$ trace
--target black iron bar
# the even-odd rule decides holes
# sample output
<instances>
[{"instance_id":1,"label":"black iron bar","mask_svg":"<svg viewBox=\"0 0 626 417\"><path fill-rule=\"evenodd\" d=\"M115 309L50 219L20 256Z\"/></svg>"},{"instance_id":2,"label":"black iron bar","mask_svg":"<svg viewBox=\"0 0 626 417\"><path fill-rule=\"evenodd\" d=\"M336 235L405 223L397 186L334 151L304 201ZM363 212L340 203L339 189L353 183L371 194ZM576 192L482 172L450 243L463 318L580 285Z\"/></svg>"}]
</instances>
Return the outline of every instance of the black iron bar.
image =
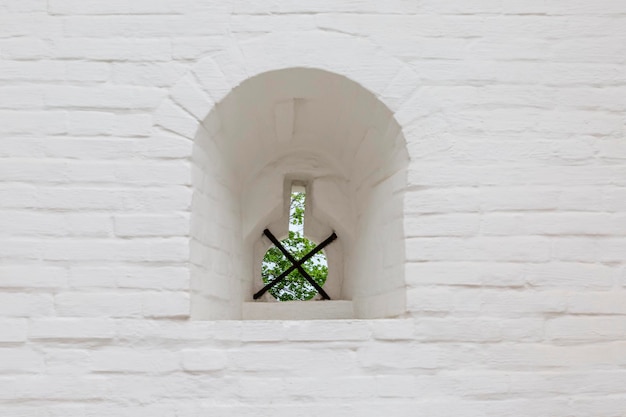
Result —
<instances>
[{"instance_id":1,"label":"black iron bar","mask_svg":"<svg viewBox=\"0 0 626 417\"><path fill-rule=\"evenodd\" d=\"M285 249L282 245L268 229L264 229L264 233L281 251L288 259L298 270L301 274L322 296L325 300L330 300L330 298L320 285L316 283L308 273L302 266L302 262L297 260L292 256L290 252Z\"/></svg>"},{"instance_id":2,"label":"black iron bar","mask_svg":"<svg viewBox=\"0 0 626 417\"><path fill-rule=\"evenodd\" d=\"M297 269L320 294L325 299L330 300L330 298L323 288L316 283L302 267L302 264L308 260L337 238L337 235L333 232L330 236L317 246L300 260L296 260L282 245L268 229L265 229L263 233L276 245L292 264L292 265L278 277L267 284L253 296L254 299L258 299L267 291L287 277L293 270Z\"/></svg>"}]
</instances>

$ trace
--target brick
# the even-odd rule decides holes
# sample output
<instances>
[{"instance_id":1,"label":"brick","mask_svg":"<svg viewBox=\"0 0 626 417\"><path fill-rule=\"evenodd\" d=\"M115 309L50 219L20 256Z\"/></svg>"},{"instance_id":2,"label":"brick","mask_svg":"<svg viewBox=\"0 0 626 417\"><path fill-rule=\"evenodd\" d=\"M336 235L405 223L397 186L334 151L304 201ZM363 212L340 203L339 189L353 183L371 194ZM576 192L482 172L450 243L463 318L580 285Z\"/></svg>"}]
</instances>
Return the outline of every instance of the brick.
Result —
<instances>
[{"instance_id":1,"label":"brick","mask_svg":"<svg viewBox=\"0 0 626 417\"><path fill-rule=\"evenodd\" d=\"M25 342L27 337L28 324L26 319L4 319L0 321L0 343L11 342L9 343Z\"/></svg>"},{"instance_id":2,"label":"brick","mask_svg":"<svg viewBox=\"0 0 626 417\"><path fill-rule=\"evenodd\" d=\"M608 289L613 286L619 275L619 268L604 265L575 262L551 262L553 263L529 265L525 270L524 274L529 285L536 287L569 288Z\"/></svg>"},{"instance_id":3,"label":"brick","mask_svg":"<svg viewBox=\"0 0 626 417\"><path fill-rule=\"evenodd\" d=\"M64 62L52 61L3 61L0 64L0 80L11 81L53 81L64 80L66 74Z\"/></svg>"},{"instance_id":4,"label":"brick","mask_svg":"<svg viewBox=\"0 0 626 417\"><path fill-rule=\"evenodd\" d=\"M80 209L101 210L142 211L155 212L173 210L185 210L189 208L191 201L191 192L187 186L160 186L136 188L100 188L93 186L74 186L72 187L40 187L36 197L32 200L25 189L24 195L16 205L18 207L24 207L54 209Z\"/></svg>"},{"instance_id":5,"label":"brick","mask_svg":"<svg viewBox=\"0 0 626 417\"><path fill-rule=\"evenodd\" d=\"M471 236L477 234L480 227L481 219L479 215L469 214L457 214L453 215L435 215L412 217L405 220L405 235L408 237L417 237L422 236L427 237L450 236Z\"/></svg>"},{"instance_id":6,"label":"brick","mask_svg":"<svg viewBox=\"0 0 626 417\"><path fill-rule=\"evenodd\" d=\"M8 348L0 348L0 373L34 373L41 372L44 366L43 357L38 353L30 349Z\"/></svg>"},{"instance_id":7,"label":"brick","mask_svg":"<svg viewBox=\"0 0 626 417\"><path fill-rule=\"evenodd\" d=\"M546 321L546 338L553 341L562 342L619 341L623 340L626 335L626 321L621 317L560 317Z\"/></svg>"},{"instance_id":8,"label":"brick","mask_svg":"<svg viewBox=\"0 0 626 417\"><path fill-rule=\"evenodd\" d=\"M595 314L618 315L622 315L626 314L626 303L624 303L626 292L614 290L613 291L595 292L577 292L570 295L568 302L568 312L575 314Z\"/></svg>"},{"instance_id":9,"label":"brick","mask_svg":"<svg viewBox=\"0 0 626 417\"><path fill-rule=\"evenodd\" d=\"M63 293L55 295L55 309L58 316L73 317L136 317L141 315L141 294L123 294L102 292L96 293L73 292L71 293Z\"/></svg>"},{"instance_id":10,"label":"brick","mask_svg":"<svg viewBox=\"0 0 626 417\"><path fill-rule=\"evenodd\" d=\"M142 262L154 260L165 262L185 262L188 258L188 251L187 240L183 238L155 239L128 240L120 239L94 239L86 240L68 238L51 240L45 243L43 251L44 258L48 260L72 260L76 261L97 260L108 260Z\"/></svg>"},{"instance_id":11,"label":"brick","mask_svg":"<svg viewBox=\"0 0 626 417\"><path fill-rule=\"evenodd\" d=\"M65 346L46 347L44 355L46 366L46 374L67 375L72 374L78 376L82 376L90 370L91 360L91 352L79 347L73 348Z\"/></svg>"},{"instance_id":12,"label":"brick","mask_svg":"<svg viewBox=\"0 0 626 417\"><path fill-rule=\"evenodd\" d=\"M144 87L126 86L93 87L75 86L60 86L46 86L43 90L43 96L46 106L53 108L74 108L81 107L105 109L148 109L155 108L164 97L164 92L158 89Z\"/></svg>"},{"instance_id":13,"label":"brick","mask_svg":"<svg viewBox=\"0 0 626 417\"><path fill-rule=\"evenodd\" d=\"M173 290L183 290L189 288L189 270L183 267L178 267L151 265L137 266L117 265L108 267L98 266L77 266L71 267L69 271L68 286L72 288L80 289L87 288L117 288L140 289Z\"/></svg>"},{"instance_id":14,"label":"brick","mask_svg":"<svg viewBox=\"0 0 626 417\"><path fill-rule=\"evenodd\" d=\"M469 239L453 238L407 238L406 251L407 260L412 261L522 261L540 262L548 260L550 255L550 245L548 240L540 237L507 237L498 238L478 237Z\"/></svg>"},{"instance_id":15,"label":"brick","mask_svg":"<svg viewBox=\"0 0 626 417\"><path fill-rule=\"evenodd\" d=\"M144 351L126 348L112 350L102 350L92 353L91 358L93 364L92 369L97 372L148 373L163 373L175 371L180 369L178 355L173 352L157 350Z\"/></svg>"},{"instance_id":16,"label":"brick","mask_svg":"<svg viewBox=\"0 0 626 417\"><path fill-rule=\"evenodd\" d=\"M287 346L279 349L272 346L238 349L231 349L227 352L229 368L245 370L247 372L260 372L273 374L292 375L299 369L308 369L310 375L331 375L337 372L352 372L356 366L355 356L354 352L345 351L337 351L333 349L322 349L312 350L295 346L291 348ZM322 362L325 366L319 367Z\"/></svg>"},{"instance_id":17,"label":"brick","mask_svg":"<svg viewBox=\"0 0 626 417\"><path fill-rule=\"evenodd\" d=\"M228 362L227 355L222 350L198 349L193 350L191 349L187 349L181 352L182 358L182 366L184 370L192 372L213 372L222 370L227 366Z\"/></svg>"},{"instance_id":18,"label":"brick","mask_svg":"<svg viewBox=\"0 0 626 417\"><path fill-rule=\"evenodd\" d=\"M155 123L165 129L190 139L194 138L199 125L198 121L192 116L176 104L168 102L164 102L158 110L155 116Z\"/></svg>"},{"instance_id":19,"label":"brick","mask_svg":"<svg viewBox=\"0 0 626 417\"><path fill-rule=\"evenodd\" d=\"M111 339L115 337L115 323L113 320L100 318L42 318L31 320L29 334L29 339L35 340L41 339L64 340L70 342L77 340L94 339Z\"/></svg>"},{"instance_id":20,"label":"brick","mask_svg":"<svg viewBox=\"0 0 626 417\"><path fill-rule=\"evenodd\" d=\"M163 0L151 1L139 0L131 4L123 1L117 0L109 2L102 2L98 1L88 4L74 0L50 0L48 3L48 10L51 14L58 15L75 15L79 14L92 15L117 15L140 14L164 14L183 13L189 6L189 2L185 1L170 2Z\"/></svg>"},{"instance_id":21,"label":"brick","mask_svg":"<svg viewBox=\"0 0 626 417\"><path fill-rule=\"evenodd\" d=\"M13 381L13 398L19 398L23 401L33 402L44 398L53 402L66 401L85 401L101 399L106 396L112 385L106 377L102 375L83 375L79 377L62 375L38 375L36 376L26 376Z\"/></svg>"},{"instance_id":22,"label":"brick","mask_svg":"<svg viewBox=\"0 0 626 417\"><path fill-rule=\"evenodd\" d=\"M20 293L4 292L0 294L0 315L7 317L21 317L44 316L51 315L53 311L52 300L52 296L47 294L34 294Z\"/></svg>"},{"instance_id":23,"label":"brick","mask_svg":"<svg viewBox=\"0 0 626 417\"><path fill-rule=\"evenodd\" d=\"M66 59L87 59L97 61L166 61L171 59L171 45L168 39L126 39L122 38L108 39L94 39L86 38L82 39L68 38L60 38L53 41L52 52L55 57Z\"/></svg>"},{"instance_id":24,"label":"brick","mask_svg":"<svg viewBox=\"0 0 626 417\"><path fill-rule=\"evenodd\" d=\"M177 215L119 215L114 217L115 227L115 234L118 236L132 237L133 236L186 236L189 232L189 216L179 214Z\"/></svg>"},{"instance_id":25,"label":"brick","mask_svg":"<svg viewBox=\"0 0 626 417\"><path fill-rule=\"evenodd\" d=\"M379 343L359 348L357 352L359 363L366 368L385 369L434 369L440 367L440 353L432 347L427 345L412 345L409 350L404 346L398 346L391 344L384 344Z\"/></svg>"},{"instance_id":26,"label":"brick","mask_svg":"<svg viewBox=\"0 0 626 417\"><path fill-rule=\"evenodd\" d=\"M111 75L112 81L117 84L156 87L168 87L172 85L186 73L187 69L186 65L173 62L148 62L142 63L123 61L121 62L114 62L112 65Z\"/></svg>"},{"instance_id":27,"label":"brick","mask_svg":"<svg viewBox=\"0 0 626 417\"><path fill-rule=\"evenodd\" d=\"M20 211L22 212L0 212L0 229L3 233L24 236L39 236L43 235L54 236L108 236L112 234L112 225L111 216L104 214L72 214L29 212Z\"/></svg>"},{"instance_id":28,"label":"brick","mask_svg":"<svg viewBox=\"0 0 626 417\"><path fill-rule=\"evenodd\" d=\"M429 262L407 263L405 270L406 283L412 286L427 285L448 285L471 286L508 287L521 287L525 285L525 267L522 263L490 262L454 262L445 261L441 262Z\"/></svg>"},{"instance_id":29,"label":"brick","mask_svg":"<svg viewBox=\"0 0 626 417\"><path fill-rule=\"evenodd\" d=\"M32 265L4 265L0 267L0 288L27 288L30 290L38 288L63 288L67 283L68 272L64 267Z\"/></svg>"},{"instance_id":30,"label":"brick","mask_svg":"<svg viewBox=\"0 0 626 417\"><path fill-rule=\"evenodd\" d=\"M291 322L286 324L286 328L288 340L295 341L317 341L340 340L366 340L370 338L370 331L365 322L355 321L332 321L317 320L313 321Z\"/></svg>"},{"instance_id":31,"label":"brick","mask_svg":"<svg viewBox=\"0 0 626 417\"><path fill-rule=\"evenodd\" d=\"M37 112L31 111L22 111L0 110L0 133L7 134L31 133L48 134L61 134L67 131L66 113L59 111L41 111Z\"/></svg>"},{"instance_id":32,"label":"brick","mask_svg":"<svg viewBox=\"0 0 626 417\"><path fill-rule=\"evenodd\" d=\"M145 317L158 318L176 318L188 317L190 313L190 307L189 294L186 292L182 292L166 291L168 292L152 293L145 293L142 298L142 312Z\"/></svg>"},{"instance_id":33,"label":"brick","mask_svg":"<svg viewBox=\"0 0 626 417\"><path fill-rule=\"evenodd\" d=\"M41 87L27 86L4 86L0 88L0 108L9 110L14 109L26 109L41 108L43 105L43 90ZM2 44L0 42L0 48L2 48Z\"/></svg>"}]
</instances>

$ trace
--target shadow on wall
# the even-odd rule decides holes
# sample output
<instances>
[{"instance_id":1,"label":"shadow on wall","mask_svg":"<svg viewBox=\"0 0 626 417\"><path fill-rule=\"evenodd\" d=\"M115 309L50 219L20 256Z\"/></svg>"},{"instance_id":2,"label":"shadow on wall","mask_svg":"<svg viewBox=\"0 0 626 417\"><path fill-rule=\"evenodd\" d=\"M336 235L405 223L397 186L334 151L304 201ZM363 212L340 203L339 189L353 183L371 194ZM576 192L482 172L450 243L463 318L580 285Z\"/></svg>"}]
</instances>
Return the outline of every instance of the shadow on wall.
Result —
<instances>
[{"instance_id":1,"label":"shadow on wall","mask_svg":"<svg viewBox=\"0 0 626 417\"><path fill-rule=\"evenodd\" d=\"M260 268L263 256L271 244L262 231L269 226L276 236L285 237L288 231L289 197L292 182L305 183L308 190L305 236L319 243L335 230L339 238L326 251L329 271L325 289L333 300L351 300L351 309L343 318L370 318L398 316L405 312L403 200L408 160L404 136L388 108L371 93L346 77L318 69L292 68L263 73L247 80L230 92L208 115L196 133L193 155L193 190L191 238L192 288L192 319L275 318L267 309L256 310L260 317L246 317L243 307L252 301L252 294L262 287ZM274 307L280 304L267 296L255 302ZM323 308L332 308L330 301L307 301Z\"/></svg>"}]
</instances>

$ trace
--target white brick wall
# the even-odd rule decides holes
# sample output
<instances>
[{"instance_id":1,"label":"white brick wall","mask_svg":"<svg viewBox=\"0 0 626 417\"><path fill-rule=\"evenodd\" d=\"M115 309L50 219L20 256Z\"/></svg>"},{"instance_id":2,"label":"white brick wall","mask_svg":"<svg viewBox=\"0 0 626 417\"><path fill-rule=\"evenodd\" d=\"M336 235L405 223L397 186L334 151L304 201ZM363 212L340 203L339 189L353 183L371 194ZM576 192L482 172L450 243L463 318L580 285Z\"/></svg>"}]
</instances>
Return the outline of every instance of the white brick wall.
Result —
<instances>
[{"instance_id":1,"label":"white brick wall","mask_svg":"<svg viewBox=\"0 0 626 417\"><path fill-rule=\"evenodd\" d=\"M158 417L299 415L360 416L491 416L626 417L626 102L626 3L621 0L455 0L331 1L53 0L4 0L0 2L0 416L29 417L154 416ZM190 259L208 261L210 274L228 277L233 273L224 254L189 253L193 141L201 121L232 88L255 74L288 67L314 67L344 75L368 89L396 115L411 158L404 214L408 314L400 319L348 321L189 321ZM220 243L224 225L212 224L203 231ZM204 122L207 136L219 129L212 120ZM220 202L202 200L208 211Z\"/></svg>"}]
</instances>

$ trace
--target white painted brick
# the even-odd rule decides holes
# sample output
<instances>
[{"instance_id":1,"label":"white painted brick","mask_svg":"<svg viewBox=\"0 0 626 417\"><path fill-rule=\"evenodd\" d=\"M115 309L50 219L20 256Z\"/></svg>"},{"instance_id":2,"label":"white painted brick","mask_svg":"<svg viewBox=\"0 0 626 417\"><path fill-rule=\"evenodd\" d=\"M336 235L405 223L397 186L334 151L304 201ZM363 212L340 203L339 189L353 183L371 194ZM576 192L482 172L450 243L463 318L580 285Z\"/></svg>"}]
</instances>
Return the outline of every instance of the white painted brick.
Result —
<instances>
[{"instance_id":1,"label":"white painted brick","mask_svg":"<svg viewBox=\"0 0 626 417\"><path fill-rule=\"evenodd\" d=\"M301 322L291 322L286 325L288 339L292 341L317 341L340 340L367 340L370 336L370 331L365 322L357 321L330 321L318 320L310 322L305 321Z\"/></svg>"},{"instance_id":2,"label":"white painted brick","mask_svg":"<svg viewBox=\"0 0 626 417\"><path fill-rule=\"evenodd\" d=\"M72 267L69 272L69 277L68 282L70 287L77 288L118 288L141 289L174 290L184 290L189 288L189 271L183 267L153 266L147 265L145 266L118 266L106 267L94 266Z\"/></svg>"},{"instance_id":3,"label":"white painted brick","mask_svg":"<svg viewBox=\"0 0 626 417\"><path fill-rule=\"evenodd\" d=\"M596 292L579 292L571 294L568 301L568 312L575 314L595 314L618 315L622 315L626 314L626 303L624 302L626 295L623 291L614 291Z\"/></svg>"},{"instance_id":4,"label":"white painted brick","mask_svg":"<svg viewBox=\"0 0 626 417\"><path fill-rule=\"evenodd\" d=\"M177 105L170 102L165 102L158 110L155 116L155 123L165 129L181 135L187 138L193 138L199 126L199 124L197 120Z\"/></svg>"},{"instance_id":5,"label":"white painted brick","mask_svg":"<svg viewBox=\"0 0 626 417\"><path fill-rule=\"evenodd\" d=\"M2 61L0 64L0 80L11 81L50 81L77 80L99 80L106 79L105 75L108 76L108 64L101 63L81 62L66 62L52 60L48 61L43 60L39 61Z\"/></svg>"},{"instance_id":6,"label":"white painted brick","mask_svg":"<svg viewBox=\"0 0 626 417\"><path fill-rule=\"evenodd\" d=\"M550 320L546 322L546 337L550 340L559 342L618 341L623 340L626 334L626 320L622 317L561 317Z\"/></svg>"},{"instance_id":7,"label":"white painted brick","mask_svg":"<svg viewBox=\"0 0 626 417\"><path fill-rule=\"evenodd\" d=\"M110 78L111 70L111 65L107 62L77 61L67 61L65 65L65 75L64 79L77 82L91 82L106 81Z\"/></svg>"},{"instance_id":8,"label":"white painted brick","mask_svg":"<svg viewBox=\"0 0 626 417\"><path fill-rule=\"evenodd\" d=\"M36 236L46 235L51 236L108 236L112 234L112 223L111 216L106 214L81 214L77 213L67 214L54 213L28 212L24 211L16 212L13 211L9 212L0 212L0 233L9 235Z\"/></svg>"},{"instance_id":9,"label":"white painted brick","mask_svg":"<svg viewBox=\"0 0 626 417\"><path fill-rule=\"evenodd\" d=\"M72 375L82 376L90 370L91 358L91 352L84 349L76 348L73 349L66 346L64 347L58 347L46 348L44 356L47 374L66 375L74 374Z\"/></svg>"},{"instance_id":10,"label":"white painted brick","mask_svg":"<svg viewBox=\"0 0 626 417\"><path fill-rule=\"evenodd\" d=\"M172 54L173 58L178 60L181 59L198 59L220 50L222 46L223 38L220 36L210 37L204 36L202 37L179 37L172 39Z\"/></svg>"},{"instance_id":11,"label":"white painted brick","mask_svg":"<svg viewBox=\"0 0 626 417\"><path fill-rule=\"evenodd\" d=\"M74 186L70 188L56 187L40 187L33 201L26 195L18 201L17 207L53 209L81 209L104 210L139 211L155 212L173 210L187 210L191 202L191 193L188 187L180 186L167 186L132 188L98 188L93 186L87 187Z\"/></svg>"},{"instance_id":12,"label":"white painted brick","mask_svg":"<svg viewBox=\"0 0 626 417\"><path fill-rule=\"evenodd\" d=\"M46 11L46 2L42 0L27 0L23 1L7 1L1 6L3 10L9 13L23 13L42 12Z\"/></svg>"},{"instance_id":13,"label":"white painted brick","mask_svg":"<svg viewBox=\"0 0 626 417\"><path fill-rule=\"evenodd\" d=\"M187 76L176 84L172 89L171 96L174 101L199 120L203 120L211 110L215 104L212 99L205 94L195 80L191 76Z\"/></svg>"},{"instance_id":14,"label":"white painted brick","mask_svg":"<svg viewBox=\"0 0 626 417\"><path fill-rule=\"evenodd\" d=\"M408 217L405 221L405 235L408 237L430 236L434 237L443 236L471 236L477 234L481 225L481 217L476 214L455 214L451 215L436 215Z\"/></svg>"},{"instance_id":15,"label":"white painted brick","mask_svg":"<svg viewBox=\"0 0 626 417\"><path fill-rule=\"evenodd\" d=\"M407 263L405 272L407 284L412 286L427 285L450 285L473 286L516 287L524 286L526 282L524 276L526 267L522 263L460 262L445 262L431 262Z\"/></svg>"},{"instance_id":16,"label":"white painted brick","mask_svg":"<svg viewBox=\"0 0 626 417\"><path fill-rule=\"evenodd\" d=\"M530 237L506 237L498 238L480 237L467 239L453 238L413 238L407 239L406 248L407 261L416 261L512 261L542 262L548 260L550 255L550 243L546 238Z\"/></svg>"},{"instance_id":17,"label":"white painted brick","mask_svg":"<svg viewBox=\"0 0 626 417\"><path fill-rule=\"evenodd\" d=\"M126 39L122 38L110 39L96 39L86 38L82 39L68 38L59 38L54 41L52 48L52 52L56 58L71 59L88 59L96 61L166 61L171 59L171 45L169 40L163 39Z\"/></svg>"},{"instance_id":18,"label":"white painted brick","mask_svg":"<svg viewBox=\"0 0 626 417\"><path fill-rule=\"evenodd\" d=\"M388 340L392 341L396 340L411 340L415 334L415 329L413 320L403 320L396 319L392 320L379 320L373 321L370 325L373 338L379 340Z\"/></svg>"},{"instance_id":19,"label":"white painted brick","mask_svg":"<svg viewBox=\"0 0 626 417\"><path fill-rule=\"evenodd\" d=\"M113 113L102 111L70 111L67 116L67 126L68 132L72 135L108 135L112 134L115 117Z\"/></svg>"},{"instance_id":20,"label":"white painted brick","mask_svg":"<svg viewBox=\"0 0 626 417\"><path fill-rule=\"evenodd\" d=\"M5 317L21 317L44 316L48 316L52 314L53 310L52 296L47 294L36 294L4 292L0 294L0 314Z\"/></svg>"},{"instance_id":21,"label":"white painted brick","mask_svg":"<svg viewBox=\"0 0 626 417\"><path fill-rule=\"evenodd\" d=\"M46 44L42 39L32 38L11 38L9 39L0 41L0 48L3 58L20 60L25 59L36 59L49 58L50 56L49 49Z\"/></svg>"},{"instance_id":22,"label":"white painted brick","mask_svg":"<svg viewBox=\"0 0 626 417\"><path fill-rule=\"evenodd\" d=\"M233 369L246 370L246 372L261 372L286 375L292 373L295 369L302 368L308 369L310 375L328 375L337 372L352 372L356 366L356 360L354 352L344 350L338 351L331 349L319 349L315 350L295 348L278 348L271 346L264 347L241 349L229 349L227 352L229 367ZM324 363L323 367L318 365Z\"/></svg>"},{"instance_id":23,"label":"white painted brick","mask_svg":"<svg viewBox=\"0 0 626 417\"><path fill-rule=\"evenodd\" d=\"M16 109L41 108L43 105L43 90L41 87L25 86L15 87L17 86L4 86L0 88L0 108L5 109Z\"/></svg>"},{"instance_id":24,"label":"white painted brick","mask_svg":"<svg viewBox=\"0 0 626 417\"><path fill-rule=\"evenodd\" d=\"M121 239L93 239L89 240L69 239L57 239L46 242L43 251L44 259L61 261L66 260L103 260L115 259L119 261L128 261L139 262L150 261L173 262L185 262L188 251L186 238L171 238L169 239L146 239L129 241Z\"/></svg>"},{"instance_id":25,"label":"white painted brick","mask_svg":"<svg viewBox=\"0 0 626 417\"><path fill-rule=\"evenodd\" d=\"M112 81L118 84L157 87L171 86L185 74L187 70L187 65L171 62L151 62L141 63L123 61L112 63L111 77Z\"/></svg>"},{"instance_id":26,"label":"white painted brick","mask_svg":"<svg viewBox=\"0 0 626 417\"><path fill-rule=\"evenodd\" d=\"M304 5L296 6L288 1L282 0L277 1L270 4L259 4L249 0L238 0L233 3L233 12L236 14L255 14L278 13L282 14L303 13L348 12L352 12L356 9L363 12L386 13L396 13L401 14L418 10L418 6L412 2L403 0L396 0L390 1L381 6L372 4L366 1L360 0L347 3L335 2L327 0Z\"/></svg>"},{"instance_id":27,"label":"white painted brick","mask_svg":"<svg viewBox=\"0 0 626 417\"><path fill-rule=\"evenodd\" d=\"M67 116L65 112L57 111L41 111L37 112L29 111L20 111L0 110L0 133L7 134L27 132L43 134L61 134L67 132Z\"/></svg>"},{"instance_id":28,"label":"white painted brick","mask_svg":"<svg viewBox=\"0 0 626 417\"><path fill-rule=\"evenodd\" d=\"M29 339L33 340L42 339L65 340L70 342L78 340L93 339L111 339L115 337L115 322L109 319L93 318L42 318L31 320L29 331Z\"/></svg>"},{"instance_id":29,"label":"white painted brick","mask_svg":"<svg viewBox=\"0 0 626 417\"><path fill-rule=\"evenodd\" d=\"M28 349L4 348L0 348L0 373L6 373L10 372L17 373L32 373L41 372L44 364L43 357L38 353L32 350Z\"/></svg>"},{"instance_id":30,"label":"white painted brick","mask_svg":"<svg viewBox=\"0 0 626 417\"><path fill-rule=\"evenodd\" d=\"M383 369L434 369L439 367L441 354L436 349L429 345L425 344L414 344L408 349L388 343L383 344L379 344L366 346L361 348L356 352L360 363L366 368Z\"/></svg>"},{"instance_id":31,"label":"white painted brick","mask_svg":"<svg viewBox=\"0 0 626 417\"><path fill-rule=\"evenodd\" d=\"M28 324L26 319L2 319L0 322L0 343L9 342L25 342L27 337Z\"/></svg>"},{"instance_id":32,"label":"white painted brick","mask_svg":"<svg viewBox=\"0 0 626 417\"><path fill-rule=\"evenodd\" d=\"M141 294L126 294L101 292L97 293L71 292L73 293L63 293L55 295L55 309L58 316L73 317L136 317L141 315Z\"/></svg>"},{"instance_id":33,"label":"white painted brick","mask_svg":"<svg viewBox=\"0 0 626 417\"><path fill-rule=\"evenodd\" d=\"M111 388L111 384L104 375L91 375L78 378L74 375L70 376L60 375L37 375L19 378L13 381L14 389L13 398L19 398L23 401L36 401L42 398L50 399L54 402L67 401L83 401L96 400L104 397Z\"/></svg>"},{"instance_id":34,"label":"white painted brick","mask_svg":"<svg viewBox=\"0 0 626 417\"><path fill-rule=\"evenodd\" d=\"M162 0L153 1L139 0L129 4L127 2L116 0L109 2L95 1L88 4L79 1L71 0L50 0L48 3L48 10L51 14L58 15L76 15L80 14L89 15L117 15L140 14L166 14L184 13L189 6L189 2L185 1L181 1L173 2Z\"/></svg>"},{"instance_id":35,"label":"white painted brick","mask_svg":"<svg viewBox=\"0 0 626 417\"><path fill-rule=\"evenodd\" d=\"M617 282L620 270L619 268L598 264L591 264L575 262L552 262L554 263L528 265L524 270L524 275L528 284L534 287L571 288L609 289Z\"/></svg>"},{"instance_id":36,"label":"white painted brick","mask_svg":"<svg viewBox=\"0 0 626 417\"><path fill-rule=\"evenodd\" d=\"M251 321L243 321L241 324L241 330L240 339L244 342L275 342L287 340L287 329L284 322L272 320L262 321L253 320Z\"/></svg>"},{"instance_id":37,"label":"white painted brick","mask_svg":"<svg viewBox=\"0 0 626 417\"><path fill-rule=\"evenodd\" d=\"M450 318L421 318L416 320L415 333L415 339L430 342L476 342L480 343L506 341L541 341L543 337L543 329L544 321L540 319L497 319L463 318L458 319Z\"/></svg>"},{"instance_id":38,"label":"white painted brick","mask_svg":"<svg viewBox=\"0 0 626 417\"><path fill-rule=\"evenodd\" d=\"M10 264L0 266L0 288L27 288L31 290L39 288L59 288L64 287L67 283L68 272L66 268L54 266L44 266L37 264L11 265Z\"/></svg>"},{"instance_id":39,"label":"white painted brick","mask_svg":"<svg viewBox=\"0 0 626 417\"><path fill-rule=\"evenodd\" d=\"M623 214L615 215L610 215L602 213L576 213L555 212L551 213L515 214L494 214L483 217L482 230L485 234L502 235L554 235L558 236L577 235L624 235L626 231L626 218Z\"/></svg>"},{"instance_id":40,"label":"white painted brick","mask_svg":"<svg viewBox=\"0 0 626 417\"><path fill-rule=\"evenodd\" d=\"M177 214L179 215L118 215L114 217L115 233L118 236L130 237L137 236L186 236L189 232L189 225L190 221L188 215Z\"/></svg>"},{"instance_id":41,"label":"white painted brick","mask_svg":"<svg viewBox=\"0 0 626 417\"><path fill-rule=\"evenodd\" d=\"M595 262L623 262L624 258L623 254L626 253L626 239L622 238L600 238L591 236L587 238L571 237L573 238L559 238L554 240L553 247L554 259L562 261Z\"/></svg>"},{"instance_id":42,"label":"white painted brick","mask_svg":"<svg viewBox=\"0 0 626 417\"><path fill-rule=\"evenodd\" d=\"M416 191L409 191L405 197L406 210L408 214L419 213L424 213L469 212L475 212L479 210L480 206L479 194L475 189L467 188L455 188L451 189L428 189Z\"/></svg>"},{"instance_id":43,"label":"white painted brick","mask_svg":"<svg viewBox=\"0 0 626 417\"><path fill-rule=\"evenodd\" d=\"M164 92L158 89L144 87L126 86L88 87L69 86L46 86L43 91L44 101L47 107L51 107L98 108L103 109L107 108L116 109L138 109L155 108L164 97Z\"/></svg>"},{"instance_id":44,"label":"white painted brick","mask_svg":"<svg viewBox=\"0 0 626 417\"><path fill-rule=\"evenodd\" d=\"M162 135L145 141L125 138L109 138L83 137L63 138L52 136L41 138L20 137L6 138L0 146L0 155L15 157L43 157L75 159L83 159L96 158L100 160L115 159L127 159L141 155L157 158L174 158L187 156L189 152L190 141L172 136Z\"/></svg>"},{"instance_id":45,"label":"white painted brick","mask_svg":"<svg viewBox=\"0 0 626 417\"><path fill-rule=\"evenodd\" d=\"M108 350L97 351L92 353L93 370L97 372L116 372L131 373L135 372L158 373L171 372L180 369L178 355L174 352L155 350L148 352L129 349L120 349Z\"/></svg>"},{"instance_id":46,"label":"white painted brick","mask_svg":"<svg viewBox=\"0 0 626 417\"><path fill-rule=\"evenodd\" d=\"M154 318L164 318L168 317L172 318L177 317L188 317L190 313L190 304L188 292L178 292L168 291L170 292L150 293L145 293L142 298L142 311L144 316Z\"/></svg>"},{"instance_id":47,"label":"white painted brick","mask_svg":"<svg viewBox=\"0 0 626 417\"><path fill-rule=\"evenodd\" d=\"M228 365L226 352L220 350L198 349L187 349L181 352L182 358L182 366L184 370L192 372L213 372L222 370Z\"/></svg>"}]
</instances>

